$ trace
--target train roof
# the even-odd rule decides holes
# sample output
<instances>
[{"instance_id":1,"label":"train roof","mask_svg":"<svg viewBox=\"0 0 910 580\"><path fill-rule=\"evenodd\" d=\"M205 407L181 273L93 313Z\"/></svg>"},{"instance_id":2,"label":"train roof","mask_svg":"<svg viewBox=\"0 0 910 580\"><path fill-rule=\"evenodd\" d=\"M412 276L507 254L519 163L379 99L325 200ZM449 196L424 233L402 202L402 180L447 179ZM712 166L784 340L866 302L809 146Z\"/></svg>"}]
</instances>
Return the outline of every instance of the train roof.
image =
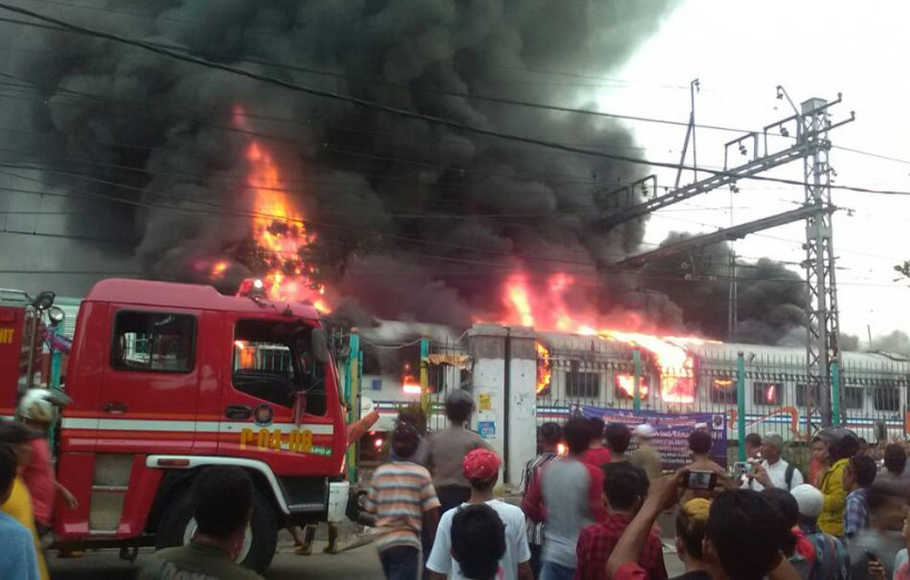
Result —
<instances>
[{"instance_id":1,"label":"train roof","mask_svg":"<svg viewBox=\"0 0 910 580\"><path fill-rule=\"evenodd\" d=\"M250 298L224 295L218 292L213 286L132 279L106 279L95 284L83 301L118 302L134 305L158 307L173 307L220 311L262 313L268 308L283 314L289 308L291 315L309 319L319 319L319 313L313 306L297 303L286 304L263 299L254 300Z\"/></svg>"},{"instance_id":2,"label":"train roof","mask_svg":"<svg viewBox=\"0 0 910 580\"><path fill-rule=\"evenodd\" d=\"M693 353L706 359L735 359L740 351L747 357L754 355L758 358L773 359L805 359L806 347L774 346L740 343L706 343L690 348ZM896 353L876 352L842 351L841 356L843 363L849 366L878 365L885 363L897 365L910 364L910 357Z\"/></svg>"},{"instance_id":3,"label":"train roof","mask_svg":"<svg viewBox=\"0 0 910 580\"><path fill-rule=\"evenodd\" d=\"M358 327L359 334L370 341L379 345L395 345L418 338L427 338L437 345L455 345L462 336L450 326L438 324L391 320L377 319L378 324L374 326L364 326Z\"/></svg>"},{"instance_id":4,"label":"train roof","mask_svg":"<svg viewBox=\"0 0 910 580\"><path fill-rule=\"evenodd\" d=\"M619 342L603 339L596 336L555 332L538 332L536 334L538 338L552 353L563 352L574 352L583 351L595 353L618 354L628 351L628 345Z\"/></svg>"}]
</instances>

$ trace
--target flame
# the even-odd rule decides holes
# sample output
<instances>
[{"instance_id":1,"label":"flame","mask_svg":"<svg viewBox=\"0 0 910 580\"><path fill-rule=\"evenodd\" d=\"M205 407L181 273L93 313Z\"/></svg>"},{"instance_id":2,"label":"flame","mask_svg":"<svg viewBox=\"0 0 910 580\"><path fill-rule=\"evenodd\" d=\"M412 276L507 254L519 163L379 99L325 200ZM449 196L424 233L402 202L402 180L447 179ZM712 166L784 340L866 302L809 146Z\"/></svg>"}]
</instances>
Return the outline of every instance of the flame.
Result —
<instances>
[{"instance_id":1,"label":"flame","mask_svg":"<svg viewBox=\"0 0 910 580\"><path fill-rule=\"evenodd\" d=\"M266 295L273 300L288 302L308 301L312 303L319 301L325 306L322 296L324 288L313 283L311 276L317 272L314 267L304 263L299 251L308 248L316 237L307 231L303 216L295 207L286 192L282 191L278 168L270 154L258 142L253 141L247 149L247 159L251 167L248 182L254 193L255 198L253 224L253 235L258 245L265 253L264 259L269 268L262 277Z\"/></svg>"},{"instance_id":2,"label":"flame","mask_svg":"<svg viewBox=\"0 0 910 580\"><path fill-rule=\"evenodd\" d=\"M651 354L659 370L660 380L659 394L663 402L693 404L695 396L694 359L687 349L710 341L696 337L666 336L605 328L604 319L595 309L574 306L577 301L566 296L575 289L575 277L559 271L547 277L544 292L535 294L531 290L526 276L522 273L511 274L504 282L503 302L507 309L506 319L500 322L598 337L604 340L620 342L643 350ZM629 328L642 328L642 317L634 312L610 316L609 323ZM543 392L541 366L545 366L549 374L549 354L543 345L538 344L538 393ZM618 387L631 394L634 381L631 375L618 375ZM646 397L647 389L642 378L640 396Z\"/></svg>"},{"instance_id":3,"label":"flame","mask_svg":"<svg viewBox=\"0 0 910 580\"><path fill-rule=\"evenodd\" d=\"M325 287L313 280L318 271L314 266L305 262L301 254L316 240L316 235L307 230L305 217L284 189L278 165L269 151L258 141L252 140L246 149L246 159L249 169L247 183L251 191L252 225L252 236L255 242L257 263L253 269L263 268L255 273L263 282L265 295L272 300L284 302L308 302L321 312L330 312L330 306L324 295ZM229 266L228 261L218 261L213 265L209 274L212 280L222 279ZM233 110L234 124L243 129L249 129L243 107L235 106Z\"/></svg>"},{"instance_id":4,"label":"flame","mask_svg":"<svg viewBox=\"0 0 910 580\"><path fill-rule=\"evenodd\" d=\"M420 395L423 390L421 384L411 372L410 364L404 363L402 371L402 390L405 394L416 395Z\"/></svg>"},{"instance_id":5,"label":"flame","mask_svg":"<svg viewBox=\"0 0 910 580\"><path fill-rule=\"evenodd\" d=\"M235 354L239 369L255 369L255 364L256 348L248 348L249 346L247 342L242 340L234 340L235 350L236 348Z\"/></svg>"},{"instance_id":6,"label":"flame","mask_svg":"<svg viewBox=\"0 0 910 580\"><path fill-rule=\"evenodd\" d=\"M213 266L210 273L210 277L214 280L219 280L223 278L224 274L230 264L226 261L217 261Z\"/></svg>"},{"instance_id":7,"label":"flame","mask_svg":"<svg viewBox=\"0 0 910 580\"><path fill-rule=\"evenodd\" d=\"M616 376L616 384L618 388L630 398L634 398L634 387L635 379L634 374L620 374ZM643 377L639 377L639 394L641 399L646 399L648 396L648 386Z\"/></svg>"},{"instance_id":8,"label":"flame","mask_svg":"<svg viewBox=\"0 0 910 580\"><path fill-rule=\"evenodd\" d=\"M551 367L549 350L541 342L536 342L535 346L537 354L537 377L536 392L539 396L550 386L551 374Z\"/></svg>"}]
</instances>

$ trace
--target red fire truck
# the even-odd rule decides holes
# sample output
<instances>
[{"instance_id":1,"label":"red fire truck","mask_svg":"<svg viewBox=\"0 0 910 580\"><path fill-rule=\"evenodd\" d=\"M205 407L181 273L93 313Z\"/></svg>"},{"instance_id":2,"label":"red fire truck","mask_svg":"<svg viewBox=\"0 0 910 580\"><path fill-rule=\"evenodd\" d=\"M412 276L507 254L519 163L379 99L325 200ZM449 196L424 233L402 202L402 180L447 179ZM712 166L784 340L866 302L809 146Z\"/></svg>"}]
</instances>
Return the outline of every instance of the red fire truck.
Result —
<instances>
[{"instance_id":1,"label":"red fire truck","mask_svg":"<svg viewBox=\"0 0 910 580\"><path fill-rule=\"evenodd\" d=\"M56 433L57 478L80 500L77 508L55 505L54 531L59 547L122 547L131 555L140 546L164 547L188 542L195 530L189 491L195 477L209 465L238 466L248 471L256 484L253 514L239 560L248 567L261 571L268 567L275 551L278 530L289 526L342 517L349 487L344 479L345 427L339 396L337 375L316 310L306 305L276 303L259 296L225 296L208 286L110 278L95 284L80 306L63 388L73 402L64 409ZM23 387L21 358L30 349L22 343L29 326L26 318L40 314L42 305L9 305L0 304L0 414L12 416Z\"/></svg>"}]
</instances>

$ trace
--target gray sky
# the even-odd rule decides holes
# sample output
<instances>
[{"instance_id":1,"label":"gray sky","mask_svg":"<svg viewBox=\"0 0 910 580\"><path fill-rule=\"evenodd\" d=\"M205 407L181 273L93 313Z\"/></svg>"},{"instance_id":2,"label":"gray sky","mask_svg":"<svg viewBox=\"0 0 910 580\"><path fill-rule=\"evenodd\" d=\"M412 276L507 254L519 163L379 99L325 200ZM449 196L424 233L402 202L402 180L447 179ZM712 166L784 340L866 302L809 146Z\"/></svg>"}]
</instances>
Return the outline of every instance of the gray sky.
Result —
<instances>
[{"instance_id":1,"label":"gray sky","mask_svg":"<svg viewBox=\"0 0 910 580\"><path fill-rule=\"evenodd\" d=\"M857 121L830 133L834 145L910 160L906 137L910 132L910 113L903 105L910 93L910 79L895 62L910 52L910 38L905 34L910 8L907 2L789 1L742 2L727 0L689 0L673 11L653 37L610 80L568 79L572 82L603 83L597 94L600 110L687 121L689 112L688 81L699 77L702 89L696 98L696 122L756 130L792 113L787 102L775 99L775 86L783 85L797 104L810 97L833 99L842 91L844 102L833 109L835 121L856 110ZM842 330L865 338L868 323L874 335L910 328L910 309L905 307L910 288L894 282L893 264L910 257L910 197L895 197L834 191L834 204L854 210L851 217L845 210L835 214L834 245L839 261L838 280ZM658 244L671 230L708 231L794 208L805 196L801 188L779 184L741 181L730 214L731 192L725 188L658 211L649 222L645 242ZM838 174L834 183L910 191L910 166L834 148L829 159ZM735 245L738 253L747 257L767 256L784 261L800 262L806 258L801 246L805 233L802 221L748 237ZM644 150L637 152L651 160L678 162L686 127L629 122ZM698 164L719 169L723 164L723 145L737 134L702 129L697 131ZM767 174L802 180L802 165L799 161ZM661 185L672 185L675 175L670 170L658 172Z\"/></svg>"}]
</instances>

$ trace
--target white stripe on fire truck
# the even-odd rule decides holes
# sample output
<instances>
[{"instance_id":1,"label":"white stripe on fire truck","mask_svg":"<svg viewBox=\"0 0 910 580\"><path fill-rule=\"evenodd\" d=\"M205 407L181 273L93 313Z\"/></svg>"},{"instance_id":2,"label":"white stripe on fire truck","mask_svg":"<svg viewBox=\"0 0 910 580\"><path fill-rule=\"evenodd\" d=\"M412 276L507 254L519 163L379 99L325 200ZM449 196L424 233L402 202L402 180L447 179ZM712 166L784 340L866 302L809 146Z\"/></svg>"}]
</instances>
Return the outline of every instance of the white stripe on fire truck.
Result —
<instances>
[{"instance_id":1,"label":"white stripe on fire truck","mask_svg":"<svg viewBox=\"0 0 910 580\"><path fill-rule=\"evenodd\" d=\"M117 419L64 418L62 422L62 428L69 429L139 431L229 433L239 433L244 429L252 429L256 432L260 429L280 429L283 434L299 430L308 430L317 435L331 435L335 432L332 424L308 424L278 423L260 426L252 423L236 422L159 420Z\"/></svg>"}]
</instances>

